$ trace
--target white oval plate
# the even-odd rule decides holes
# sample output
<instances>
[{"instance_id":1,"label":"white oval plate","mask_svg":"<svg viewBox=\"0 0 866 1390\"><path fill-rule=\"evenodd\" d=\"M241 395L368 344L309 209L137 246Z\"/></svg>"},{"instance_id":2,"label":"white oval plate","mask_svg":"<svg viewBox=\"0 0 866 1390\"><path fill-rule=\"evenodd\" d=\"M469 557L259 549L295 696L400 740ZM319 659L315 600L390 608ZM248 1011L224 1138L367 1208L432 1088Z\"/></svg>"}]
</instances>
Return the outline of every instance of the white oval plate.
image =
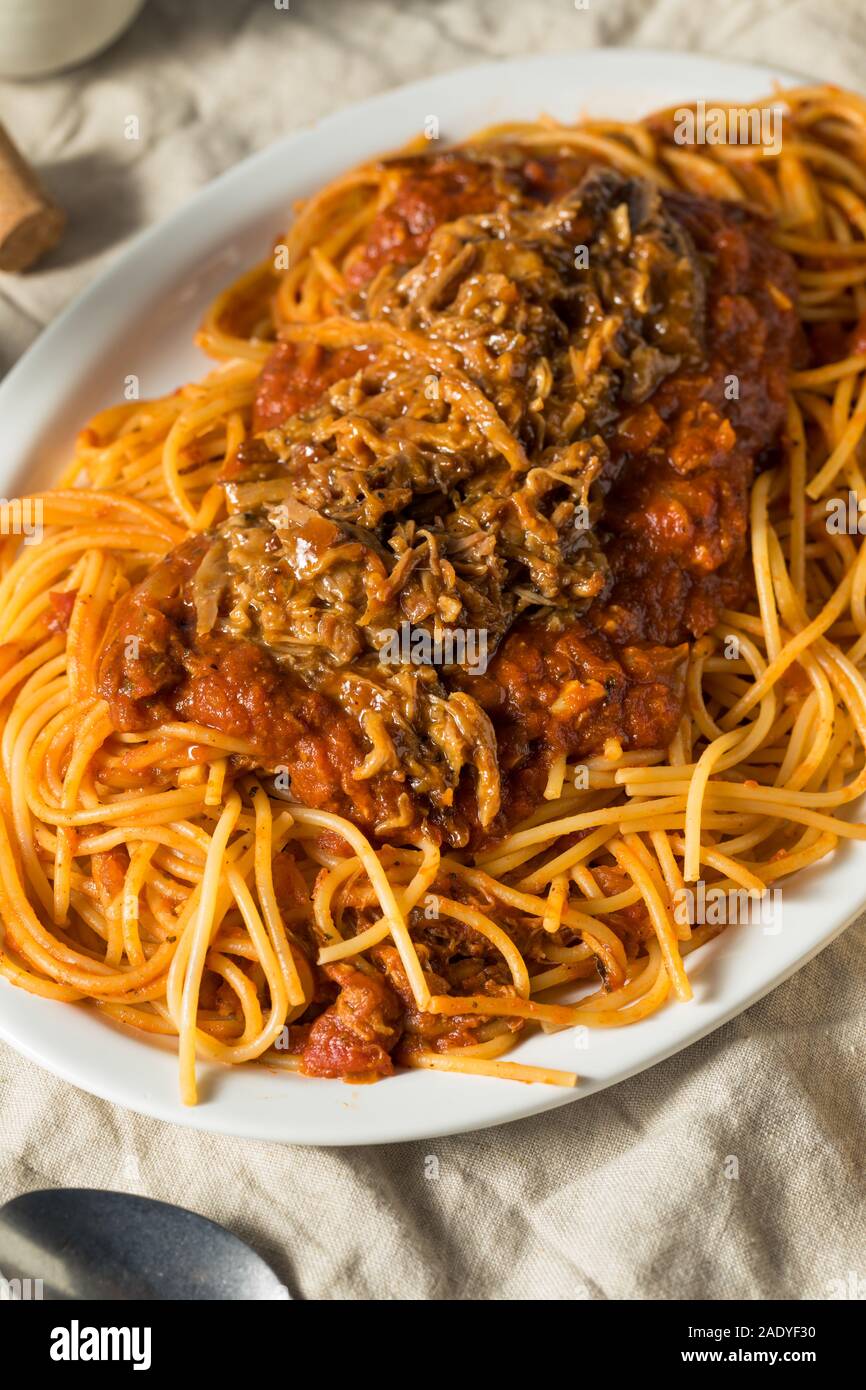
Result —
<instances>
[{"instance_id":1,"label":"white oval plate","mask_svg":"<svg viewBox=\"0 0 866 1390\"><path fill-rule=\"evenodd\" d=\"M75 433L92 413L121 398L126 375L138 374L143 395L162 393L202 373L206 363L191 342L205 306L239 271L259 259L286 221L291 203L365 157L399 146L423 128L426 117L438 116L444 142L499 120L536 117L543 110L567 121L588 114L634 118L683 99L748 101L797 79L788 74L686 54L598 49L567 56L536 57L464 70L397 90L324 119L310 130L282 139L209 185L169 220L142 235L119 260L47 330L0 387L3 439L0 496L51 483L66 459ZM760 926L735 926L687 960L695 997L628 1028L534 1037L519 1047L519 1060L578 1071L582 1079L575 1091L472 1077L408 1071L375 1086L347 1086L257 1067L233 1069L201 1066L201 1103L189 1110L178 1101L175 1053L110 1024L89 1007L52 1004L0 982L0 1035L27 1057L79 1087L133 1110L207 1131L304 1144L349 1145L410 1140L476 1129L538 1113L599 1090L659 1062L724 1023L791 975L846 927L866 901L866 851L845 844L827 865L803 875L786 892L781 930L769 934Z\"/></svg>"}]
</instances>

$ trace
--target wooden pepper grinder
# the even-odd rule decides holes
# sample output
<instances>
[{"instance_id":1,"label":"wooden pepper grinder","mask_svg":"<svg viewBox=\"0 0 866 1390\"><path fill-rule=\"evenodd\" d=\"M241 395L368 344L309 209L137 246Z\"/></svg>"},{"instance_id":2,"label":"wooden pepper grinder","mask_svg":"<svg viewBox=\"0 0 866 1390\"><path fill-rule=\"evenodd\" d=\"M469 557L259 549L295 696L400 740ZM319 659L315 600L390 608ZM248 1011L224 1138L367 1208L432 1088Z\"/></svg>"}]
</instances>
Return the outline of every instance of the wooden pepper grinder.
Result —
<instances>
[{"instance_id":1,"label":"wooden pepper grinder","mask_svg":"<svg viewBox=\"0 0 866 1390\"><path fill-rule=\"evenodd\" d=\"M4 128L0 124L0 271L19 272L31 266L44 254L57 244L66 222L66 214L50 200L33 171L18 150Z\"/></svg>"}]
</instances>

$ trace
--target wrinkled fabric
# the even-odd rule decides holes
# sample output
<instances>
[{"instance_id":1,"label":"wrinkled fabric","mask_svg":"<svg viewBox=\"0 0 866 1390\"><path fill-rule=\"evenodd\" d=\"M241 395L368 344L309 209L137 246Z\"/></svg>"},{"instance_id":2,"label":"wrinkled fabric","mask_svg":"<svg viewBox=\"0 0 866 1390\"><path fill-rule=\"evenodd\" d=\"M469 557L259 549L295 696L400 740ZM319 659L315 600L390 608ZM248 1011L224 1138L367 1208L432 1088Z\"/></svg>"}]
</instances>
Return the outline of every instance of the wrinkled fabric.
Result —
<instances>
[{"instance_id":1,"label":"wrinkled fabric","mask_svg":"<svg viewBox=\"0 0 866 1390\"><path fill-rule=\"evenodd\" d=\"M700 1043L628 1082L537 1118L471 1135L374 1149L314 1150L203 1135L134 1115L73 1089L0 1045L0 1193L3 1199L41 1185L85 1185L121 1189L179 1203L223 1223L255 1246L297 1295L318 1298L444 1299L735 1298L824 1299L865 1278L863 1175L866 924L861 920L787 984ZM866 13L858 0L815 5L802 0L729 0L722 8L680 0L594 0L583 10L566 0L292 0L287 12L261 0L153 0L121 41L94 62L54 78L23 84L0 83L0 114L71 218L62 245L26 277L0 276L0 371L8 368L39 332L137 230L160 218L244 155L332 109L403 82L496 57L615 44L691 49L786 67L856 88L866 60ZM134 112L140 119L140 139L126 140L124 122Z\"/></svg>"}]
</instances>

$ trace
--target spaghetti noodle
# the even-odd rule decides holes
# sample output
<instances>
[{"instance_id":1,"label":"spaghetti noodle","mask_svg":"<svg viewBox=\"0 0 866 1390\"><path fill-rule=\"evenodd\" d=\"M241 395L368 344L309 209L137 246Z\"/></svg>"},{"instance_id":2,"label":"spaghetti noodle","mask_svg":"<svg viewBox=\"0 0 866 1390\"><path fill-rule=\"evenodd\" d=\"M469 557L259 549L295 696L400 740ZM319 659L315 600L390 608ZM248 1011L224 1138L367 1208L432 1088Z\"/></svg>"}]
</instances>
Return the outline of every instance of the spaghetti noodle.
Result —
<instances>
[{"instance_id":1,"label":"spaghetti noodle","mask_svg":"<svg viewBox=\"0 0 866 1390\"><path fill-rule=\"evenodd\" d=\"M691 993L682 959L722 929L677 911L690 885L755 895L830 854L840 838L866 838L866 826L838 814L866 791L866 551L860 542L866 397L866 100L831 88L811 86L766 99L786 113L779 145L679 145L673 110L642 121L495 126L445 154L420 144L346 174L303 205L278 252L218 297L198 337L217 364L207 377L162 399L110 407L89 423L58 489L22 500L43 527L40 544L4 538L0 584L0 907L3 975L15 985L58 1001L90 1000L117 1024L178 1039L183 1100L196 1102L195 1059L266 1063L316 1075L371 1081L402 1065L572 1086L572 1074L504 1059L528 1028L624 1027ZM483 632L490 662L418 660L399 645L453 642Z\"/></svg>"}]
</instances>

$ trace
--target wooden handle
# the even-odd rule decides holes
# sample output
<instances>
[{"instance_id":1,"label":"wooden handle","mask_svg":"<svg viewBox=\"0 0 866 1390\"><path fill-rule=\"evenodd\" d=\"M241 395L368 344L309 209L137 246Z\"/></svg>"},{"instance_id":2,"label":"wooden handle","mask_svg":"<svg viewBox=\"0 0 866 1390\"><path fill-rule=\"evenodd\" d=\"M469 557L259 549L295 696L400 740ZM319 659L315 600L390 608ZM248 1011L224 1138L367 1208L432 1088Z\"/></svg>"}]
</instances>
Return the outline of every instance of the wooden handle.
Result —
<instances>
[{"instance_id":1,"label":"wooden handle","mask_svg":"<svg viewBox=\"0 0 866 1390\"><path fill-rule=\"evenodd\" d=\"M5 129L0 125L0 271L19 272L32 265L58 242L66 222L66 214L50 200L33 171L18 151Z\"/></svg>"}]
</instances>

